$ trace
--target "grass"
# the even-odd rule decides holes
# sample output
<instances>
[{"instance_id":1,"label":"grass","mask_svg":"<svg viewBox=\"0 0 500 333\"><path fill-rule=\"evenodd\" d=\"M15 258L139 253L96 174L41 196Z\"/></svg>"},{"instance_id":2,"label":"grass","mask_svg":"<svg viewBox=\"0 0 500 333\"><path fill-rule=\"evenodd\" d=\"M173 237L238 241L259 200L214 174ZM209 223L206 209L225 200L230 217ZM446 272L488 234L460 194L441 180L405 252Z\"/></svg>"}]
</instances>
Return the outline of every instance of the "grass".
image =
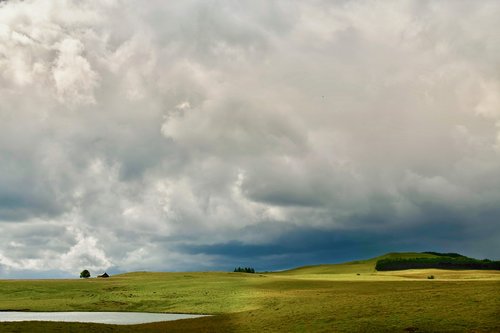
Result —
<instances>
[{"instance_id":1,"label":"grass","mask_svg":"<svg viewBox=\"0 0 500 333\"><path fill-rule=\"evenodd\" d=\"M496 272L421 270L376 273L373 269L376 259L338 265L324 265L268 274L252 274L219 272L201 273L132 273L115 276L107 279L71 280L0 280L0 310L63 311L129 311L216 314L211 317L140 325L122 326L95 324L38 322L0 323L0 332L371 332L489 332L500 331L500 275ZM426 278L431 274L435 276L434 281Z\"/></svg>"},{"instance_id":2,"label":"grass","mask_svg":"<svg viewBox=\"0 0 500 333\"><path fill-rule=\"evenodd\" d=\"M434 258L438 256L432 254L411 252L401 253L393 252L395 253L390 253L377 257L365 260L361 260L338 264L331 264L308 266L301 267L281 272L281 274L292 275L328 274L341 274L364 273L376 273L375 266L377 261L381 259L386 259L401 258L405 259L416 258Z\"/></svg>"}]
</instances>

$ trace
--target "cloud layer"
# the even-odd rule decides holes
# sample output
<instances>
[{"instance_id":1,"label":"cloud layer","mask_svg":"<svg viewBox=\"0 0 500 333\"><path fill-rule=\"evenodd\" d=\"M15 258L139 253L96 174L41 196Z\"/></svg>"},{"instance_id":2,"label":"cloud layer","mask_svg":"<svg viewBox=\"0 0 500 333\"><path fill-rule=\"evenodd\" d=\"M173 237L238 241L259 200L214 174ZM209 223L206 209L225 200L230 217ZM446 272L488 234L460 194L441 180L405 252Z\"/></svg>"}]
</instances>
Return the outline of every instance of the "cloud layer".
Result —
<instances>
[{"instance_id":1,"label":"cloud layer","mask_svg":"<svg viewBox=\"0 0 500 333\"><path fill-rule=\"evenodd\" d=\"M0 2L0 277L78 274L82 268L97 271L223 269L246 264L261 269L289 267L299 263L331 262L395 250L453 250L480 257L500 258L497 242L500 236L500 48L498 41L500 5L497 1L254 1L243 4L226 1L81 1L17 0Z\"/></svg>"}]
</instances>

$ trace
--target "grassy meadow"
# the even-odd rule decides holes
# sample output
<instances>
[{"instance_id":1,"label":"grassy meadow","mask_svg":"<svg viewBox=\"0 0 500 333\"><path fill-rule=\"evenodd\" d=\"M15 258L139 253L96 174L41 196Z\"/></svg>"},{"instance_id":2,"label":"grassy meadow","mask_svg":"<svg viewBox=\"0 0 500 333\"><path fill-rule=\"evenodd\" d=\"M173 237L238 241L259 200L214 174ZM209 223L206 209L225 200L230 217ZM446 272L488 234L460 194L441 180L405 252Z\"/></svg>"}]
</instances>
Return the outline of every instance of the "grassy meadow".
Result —
<instances>
[{"instance_id":1,"label":"grassy meadow","mask_svg":"<svg viewBox=\"0 0 500 333\"><path fill-rule=\"evenodd\" d=\"M0 280L0 310L49 311L125 311L211 314L215 316L169 322L125 326L96 324L36 322L0 323L0 332L292 332L500 332L500 271L473 271L411 270L388 272L375 272L374 267L376 259L343 264L311 266L277 273L254 274L218 272L174 273L131 273L113 276L107 279L41 280ZM436 279L426 279L431 273Z\"/></svg>"}]
</instances>

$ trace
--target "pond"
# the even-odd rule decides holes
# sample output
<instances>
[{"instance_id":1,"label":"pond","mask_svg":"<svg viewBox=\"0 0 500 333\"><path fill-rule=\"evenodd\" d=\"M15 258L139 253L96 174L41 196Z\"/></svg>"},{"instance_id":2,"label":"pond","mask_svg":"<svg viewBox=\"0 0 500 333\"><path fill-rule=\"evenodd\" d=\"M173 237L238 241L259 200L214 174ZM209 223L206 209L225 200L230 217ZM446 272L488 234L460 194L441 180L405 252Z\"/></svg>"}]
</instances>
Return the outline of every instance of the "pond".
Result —
<instances>
[{"instance_id":1,"label":"pond","mask_svg":"<svg viewBox=\"0 0 500 333\"><path fill-rule=\"evenodd\" d=\"M34 312L0 311L0 322L27 321L47 321L70 322L77 322L98 323L124 325L141 324L146 323L176 320L203 317L205 315L174 314L168 313L150 313L128 312Z\"/></svg>"}]
</instances>

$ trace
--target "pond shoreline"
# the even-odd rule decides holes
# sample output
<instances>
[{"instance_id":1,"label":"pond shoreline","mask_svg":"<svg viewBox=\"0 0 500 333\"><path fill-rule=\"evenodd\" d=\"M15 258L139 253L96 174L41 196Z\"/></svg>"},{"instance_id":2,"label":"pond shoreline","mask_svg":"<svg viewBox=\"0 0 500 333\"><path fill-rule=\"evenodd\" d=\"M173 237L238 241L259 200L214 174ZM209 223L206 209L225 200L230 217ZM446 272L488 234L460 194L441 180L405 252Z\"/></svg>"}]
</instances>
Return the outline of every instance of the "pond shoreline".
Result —
<instances>
[{"instance_id":1,"label":"pond shoreline","mask_svg":"<svg viewBox=\"0 0 500 333\"><path fill-rule=\"evenodd\" d=\"M14 311L6 311L4 310L0 312L0 322L40 321L68 322L96 323L122 325L129 325L151 323L157 322L178 320L199 318L209 316L207 315L192 314L172 313L159 313L137 312L81 312L77 311L57 312L48 312Z\"/></svg>"}]
</instances>

